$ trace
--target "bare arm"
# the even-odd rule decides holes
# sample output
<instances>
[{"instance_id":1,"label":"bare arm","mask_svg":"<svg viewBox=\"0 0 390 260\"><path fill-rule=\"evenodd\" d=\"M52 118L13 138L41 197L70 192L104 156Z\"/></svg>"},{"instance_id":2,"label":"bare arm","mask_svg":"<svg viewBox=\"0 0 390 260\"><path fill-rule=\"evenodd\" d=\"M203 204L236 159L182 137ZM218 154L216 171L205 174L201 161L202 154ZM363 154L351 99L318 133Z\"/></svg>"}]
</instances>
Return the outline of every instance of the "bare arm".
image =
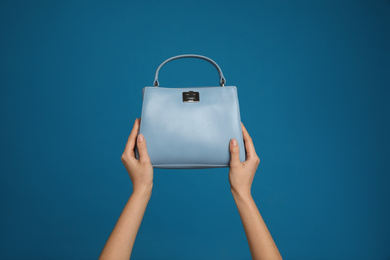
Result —
<instances>
[{"instance_id":1,"label":"bare arm","mask_svg":"<svg viewBox=\"0 0 390 260\"><path fill-rule=\"evenodd\" d=\"M239 155L239 148L235 139L231 139L230 146L231 159L230 164L229 179L232 193L239 212L246 235L253 260L274 259L282 259L282 258L271 236L251 195L251 185L260 160L256 153L252 140L243 124L242 125L243 136L248 159L244 162L240 162Z\"/></svg>"},{"instance_id":2,"label":"bare arm","mask_svg":"<svg viewBox=\"0 0 390 260\"><path fill-rule=\"evenodd\" d=\"M103 249L99 258L100 260L113 259L117 260L126 259L126 260L130 259L131 254L135 239L152 192L153 180L153 168L150 162L146 147L146 143L142 135L137 136L139 127L139 119L136 119L121 159L127 170L133 184L133 192L125 206L116 224ZM135 159L134 149L136 140L140 156L139 160Z\"/></svg>"}]
</instances>

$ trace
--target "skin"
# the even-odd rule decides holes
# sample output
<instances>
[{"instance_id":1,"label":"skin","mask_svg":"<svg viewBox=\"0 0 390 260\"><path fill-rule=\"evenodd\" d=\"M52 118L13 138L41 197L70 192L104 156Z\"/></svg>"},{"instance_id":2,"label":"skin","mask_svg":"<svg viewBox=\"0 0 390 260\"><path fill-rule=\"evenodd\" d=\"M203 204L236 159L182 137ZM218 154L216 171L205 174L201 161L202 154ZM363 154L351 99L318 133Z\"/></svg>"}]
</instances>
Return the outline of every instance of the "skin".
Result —
<instances>
[{"instance_id":1,"label":"skin","mask_svg":"<svg viewBox=\"0 0 390 260\"><path fill-rule=\"evenodd\" d=\"M135 122L121 158L133 184L133 191L103 249L99 258L100 260L111 259L119 260L124 259L130 259L135 239L152 192L153 184L153 170L147 150L146 141L143 135L138 133L140 119L136 118ZM230 152L231 158L230 162L229 179L232 194L239 212L253 260L274 259L282 259L282 258L270 234L251 195L251 187L255 173L260 162L260 160L256 153L252 140L243 124L241 123L247 158L245 162L240 162L239 155L239 148L234 138L230 140ZM136 143L139 151L139 161L135 157L134 148Z\"/></svg>"}]
</instances>

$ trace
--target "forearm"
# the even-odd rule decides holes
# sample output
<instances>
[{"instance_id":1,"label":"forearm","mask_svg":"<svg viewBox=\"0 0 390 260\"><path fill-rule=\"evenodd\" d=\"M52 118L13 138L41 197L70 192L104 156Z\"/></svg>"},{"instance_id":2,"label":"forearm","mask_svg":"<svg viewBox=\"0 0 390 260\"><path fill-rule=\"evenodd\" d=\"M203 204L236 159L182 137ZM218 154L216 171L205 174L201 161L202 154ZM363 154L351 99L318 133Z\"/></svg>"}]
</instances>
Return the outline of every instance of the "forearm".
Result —
<instances>
[{"instance_id":1,"label":"forearm","mask_svg":"<svg viewBox=\"0 0 390 260\"><path fill-rule=\"evenodd\" d=\"M250 193L251 192L244 193L240 193L232 191L233 196L243 224L251 254L253 260L272 259L282 259L280 254L274 242L270 233L267 228L255 203Z\"/></svg>"},{"instance_id":2,"label":"forearm","mask_svg":"<svg viewBox=\"0 0 390 260\"><path fill-rule=\"evenodd\" d=\"M99 258L100 260L107 259L113 259L117 260L126 259L126 260L130 259L131 254L134 243L139 227L141 223L148 203L151 195L151 188L149 189L135 192L131 195L122 212Z\"/></svg>"}]
</instances>

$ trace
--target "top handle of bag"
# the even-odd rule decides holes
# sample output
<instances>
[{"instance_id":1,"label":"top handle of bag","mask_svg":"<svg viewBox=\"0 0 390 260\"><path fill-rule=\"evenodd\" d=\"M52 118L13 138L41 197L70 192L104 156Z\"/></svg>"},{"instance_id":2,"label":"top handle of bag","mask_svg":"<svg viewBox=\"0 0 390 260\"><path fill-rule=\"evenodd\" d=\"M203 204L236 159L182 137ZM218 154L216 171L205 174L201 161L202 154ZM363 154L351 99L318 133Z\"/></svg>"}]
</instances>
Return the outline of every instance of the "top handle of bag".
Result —
<instances>
[{"instance_id":1,"label":"top handle of bag","mask_svg":"<svg viewBox=\"0 0 390 260\"><path fill-rule=\"evenodd\" d=\"M166 60L162 63L160 65L157 69L155 74L154 87L158 87L159 86L158 75L159 71L163 65L164 65L169 62L177 59L186 58L196 58L205 60L211 63L217 70L219 74L220 80L220 86L223 87L226 82L226 80L223 75L222 71L216 62L209 58L204 56L192 54L187 54L183 55L180 55L172 57Z\"/></svg>"}]
</instances>

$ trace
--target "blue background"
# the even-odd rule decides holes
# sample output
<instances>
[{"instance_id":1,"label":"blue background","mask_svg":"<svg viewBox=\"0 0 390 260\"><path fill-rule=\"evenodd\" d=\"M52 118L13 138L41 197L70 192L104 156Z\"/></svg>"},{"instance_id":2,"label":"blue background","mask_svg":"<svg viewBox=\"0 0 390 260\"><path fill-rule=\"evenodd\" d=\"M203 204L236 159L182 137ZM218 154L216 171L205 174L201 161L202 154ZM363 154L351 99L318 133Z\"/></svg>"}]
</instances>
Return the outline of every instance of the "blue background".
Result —
<instances>
[{"instance_id":1,"label":"blue background","mask_svg":"<svg viewBox=\"0 0 390 260\"><path fill-rule=\"evenodd\" d=\"M368 1L0 1L0 28L1 180L0 248L2 259L97 259L131 192L132 185L120 158L135 118L140 116L142 103L142 87L152 85L155 69L165 59L178 54L193 53L209 56L220 65L229 85L237 85L242 119L252 137L261 162L252 186L253 196L284 259L389 259L390 207L389 121L390 51L390 1ZM177 170L155 169L154 189L134 246L133 259L251 259L243 228L229 188L228 168L203 170ZM162 87L218 86L218 78L216 70L204 61L187 59L169 63L161 71L160 82Z\"/></svg>"}]
</instances>

